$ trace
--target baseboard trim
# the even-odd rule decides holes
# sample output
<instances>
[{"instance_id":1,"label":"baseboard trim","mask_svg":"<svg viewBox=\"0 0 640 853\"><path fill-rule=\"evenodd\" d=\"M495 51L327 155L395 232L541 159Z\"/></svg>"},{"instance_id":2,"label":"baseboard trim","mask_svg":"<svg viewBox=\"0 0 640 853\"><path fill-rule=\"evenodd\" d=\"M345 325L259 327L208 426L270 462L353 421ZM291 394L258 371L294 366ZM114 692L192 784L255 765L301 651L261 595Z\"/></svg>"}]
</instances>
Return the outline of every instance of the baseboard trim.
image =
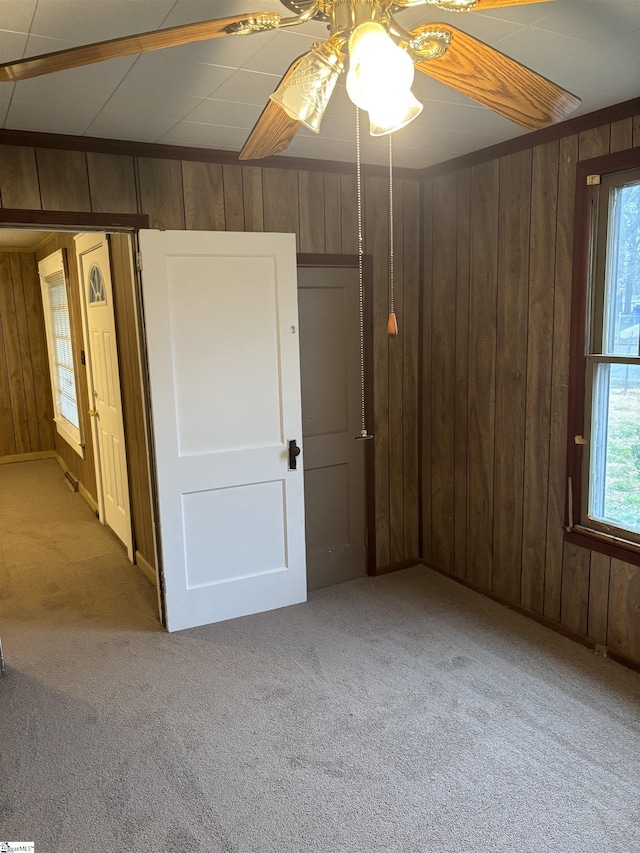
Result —
<instances>
[{"instance_id":1,"label":"baseboard trim","mask_svg":"<svg viewBox=\"0 0 640 853\"><path fill-rule=\"evenodd\" d=\"M94 497L90 494L86 488L75 476L70 470L62 458L58 453L54 453L53 455L60 467L66 477L70 475L73 481L77 482L77 490L97 517L99 514L98 505Z\"/></svg>"},{"instance_id":2,"label":"baseboard trim","mask_svg":"<svg viewBox=\"0 0 640 853\"><path fill-rule=\"evenodd\" d=\"M9 455L0 457L0 464L10 464L51 458L55 458L57 455L54 450L47 450L45 451L39 451L20 454Z\"/></svg>"},{"instance_id":3,"label":"baseboard trim","mask_svg":"<svg viewBox=\"0 0 640 853\"><path fill-rule=\"evenodd\" d=\"M78 482L78 490L80 494L95 514L97 516L99 516L99 510L98 505L96 501L83 485L82 483Z\"/></svg>"},{"instance_id":4,"label":"baseboard trim","mask_svg":"<svg viewBox=\"0 0 640 853\"><path fill-rule=\"evenodd\" d=\"M139 551L135 551L135 562L136 564L154 587L157 587L157 577L156 572L152 565L145 559Z\"/></svg>"},{"instance_id":5,"label":"baseboard trim","mask_svg":"<svg viewBox=\"0 0 640 853\"><path fill-rule=\"evenodd\" d=\"M425 562L417 557L413 559L404 560L400 562L390 564L380 567L376 567L369 573L373 576L378 576L409 568L423 563Z\"/></svg>"},{"instance_id":6,"label":"baseboard trim","mask_svg":"<svg viewBox=\"0 0 640 853\"><path fill-rule=\"evenodd\" d=\"M594 651L598 649L598 653L630 669L640 672L640 662L615 652L605 645L575 631L551 619L505 599L494 593L481 587L466 579L438 567L423 559L419 561L425 566L455 582L498 603L519 614L526 617L559 634Z\"/></svg>"}]
</instances>

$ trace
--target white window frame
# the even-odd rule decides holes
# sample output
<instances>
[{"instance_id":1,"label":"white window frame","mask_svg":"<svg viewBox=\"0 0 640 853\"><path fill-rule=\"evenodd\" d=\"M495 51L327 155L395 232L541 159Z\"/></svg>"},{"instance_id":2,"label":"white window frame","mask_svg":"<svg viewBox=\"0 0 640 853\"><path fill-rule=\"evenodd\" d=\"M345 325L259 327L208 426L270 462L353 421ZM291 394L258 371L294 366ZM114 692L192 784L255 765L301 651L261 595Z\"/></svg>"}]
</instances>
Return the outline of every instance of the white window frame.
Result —
<instances>
[{"instance_id":1,"label":"white window frame","mask_svg":"<svg viewBox=\"0 0 640 853\"><path fill-rule=\"evenodd\" d=\"M69 327L72 331L72 319L70 307L70 292L65 253L62 248L38 262L38 269L40 278L44 315L55 424L58 433L78 455L84 458L85 450L81 429L82 426L78 395L78 373L72 339L72 350L75 400L78 414L78 428L62 414L61 396L56 365L56 356L55 341L49 282L54 278L59 280L60 275L64 277L67 313L69 318Z\"/></svg>"}]
</instances>

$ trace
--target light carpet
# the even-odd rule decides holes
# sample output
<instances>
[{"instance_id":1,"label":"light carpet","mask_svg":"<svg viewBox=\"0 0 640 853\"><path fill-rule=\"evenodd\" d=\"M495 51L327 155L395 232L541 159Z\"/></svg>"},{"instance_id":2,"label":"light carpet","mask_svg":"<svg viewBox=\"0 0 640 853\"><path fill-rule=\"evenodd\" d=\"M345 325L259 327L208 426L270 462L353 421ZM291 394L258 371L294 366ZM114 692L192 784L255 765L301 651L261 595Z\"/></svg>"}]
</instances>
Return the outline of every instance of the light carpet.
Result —
<instances>
[{"instance_id":1,"label":"light carpet","mask_svg":"<svg viewBox=\"0 0 640 853\"><path fill-rule=\"evenodd\" d=\"M68 490L54 461L45 461L0 466L0 630L9 672L0 682L0 838L35 840L37 853L254 853L638 853L640 846L640 676L420 566L376 579L362 579L311 594L308 604L170 635L157 624L155 591L79 497Z\"/></svg>"}]
</instances>

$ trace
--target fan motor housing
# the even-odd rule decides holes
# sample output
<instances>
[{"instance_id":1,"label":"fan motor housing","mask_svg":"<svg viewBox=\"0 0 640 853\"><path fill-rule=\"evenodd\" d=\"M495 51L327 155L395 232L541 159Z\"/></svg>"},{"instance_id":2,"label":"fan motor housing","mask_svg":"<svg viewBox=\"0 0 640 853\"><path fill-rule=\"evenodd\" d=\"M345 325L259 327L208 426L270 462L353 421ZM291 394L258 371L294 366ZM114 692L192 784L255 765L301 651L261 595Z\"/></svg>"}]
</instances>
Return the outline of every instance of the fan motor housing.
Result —
<instances>
[{"instance_id":1,"label":"fan motor housing","mask_svg":"<svg viewBox=\"0 0 640 853\"><path fill-rule=\"evenodd\" d=\"M318 10L312 19L330 23L332 35L343 33L351 30L360 24L383 19L389 11L395 8L392 0L280 0L291 11L299 15L307 13L317 4Z\"/></svg>"}]
</instances>

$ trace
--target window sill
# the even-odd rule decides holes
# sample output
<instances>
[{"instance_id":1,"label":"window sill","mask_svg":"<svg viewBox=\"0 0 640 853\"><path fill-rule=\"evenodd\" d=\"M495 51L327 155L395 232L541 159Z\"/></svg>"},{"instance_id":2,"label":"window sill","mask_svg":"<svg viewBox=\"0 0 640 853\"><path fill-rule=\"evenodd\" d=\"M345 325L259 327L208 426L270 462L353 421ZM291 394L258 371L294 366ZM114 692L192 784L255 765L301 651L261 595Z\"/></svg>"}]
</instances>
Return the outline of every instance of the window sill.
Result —
<instances>
[{"instance_id":1,"label":"window sill","mask_svg":"<svg viewBox=\"0 0 640 853\"><path fill-rule=\"evenodd\" d=\"M564 540L590 550L595 551L636 566L640 566L640 546L636 543L576 525L570 530L564 530Z\"/></svg>"},{"instance_id":2,"label":"window sill","mask_svg":"<svg viewBox=\"0 0 640 853\"><path fill-rule=\"evenodd\" d=\"M70 430L66 428L66 424L60 419L54 418L57 434L67 442L67 443L81 458L85 459L85 446L79 440Z\"/></svg>"}]
</instances>

